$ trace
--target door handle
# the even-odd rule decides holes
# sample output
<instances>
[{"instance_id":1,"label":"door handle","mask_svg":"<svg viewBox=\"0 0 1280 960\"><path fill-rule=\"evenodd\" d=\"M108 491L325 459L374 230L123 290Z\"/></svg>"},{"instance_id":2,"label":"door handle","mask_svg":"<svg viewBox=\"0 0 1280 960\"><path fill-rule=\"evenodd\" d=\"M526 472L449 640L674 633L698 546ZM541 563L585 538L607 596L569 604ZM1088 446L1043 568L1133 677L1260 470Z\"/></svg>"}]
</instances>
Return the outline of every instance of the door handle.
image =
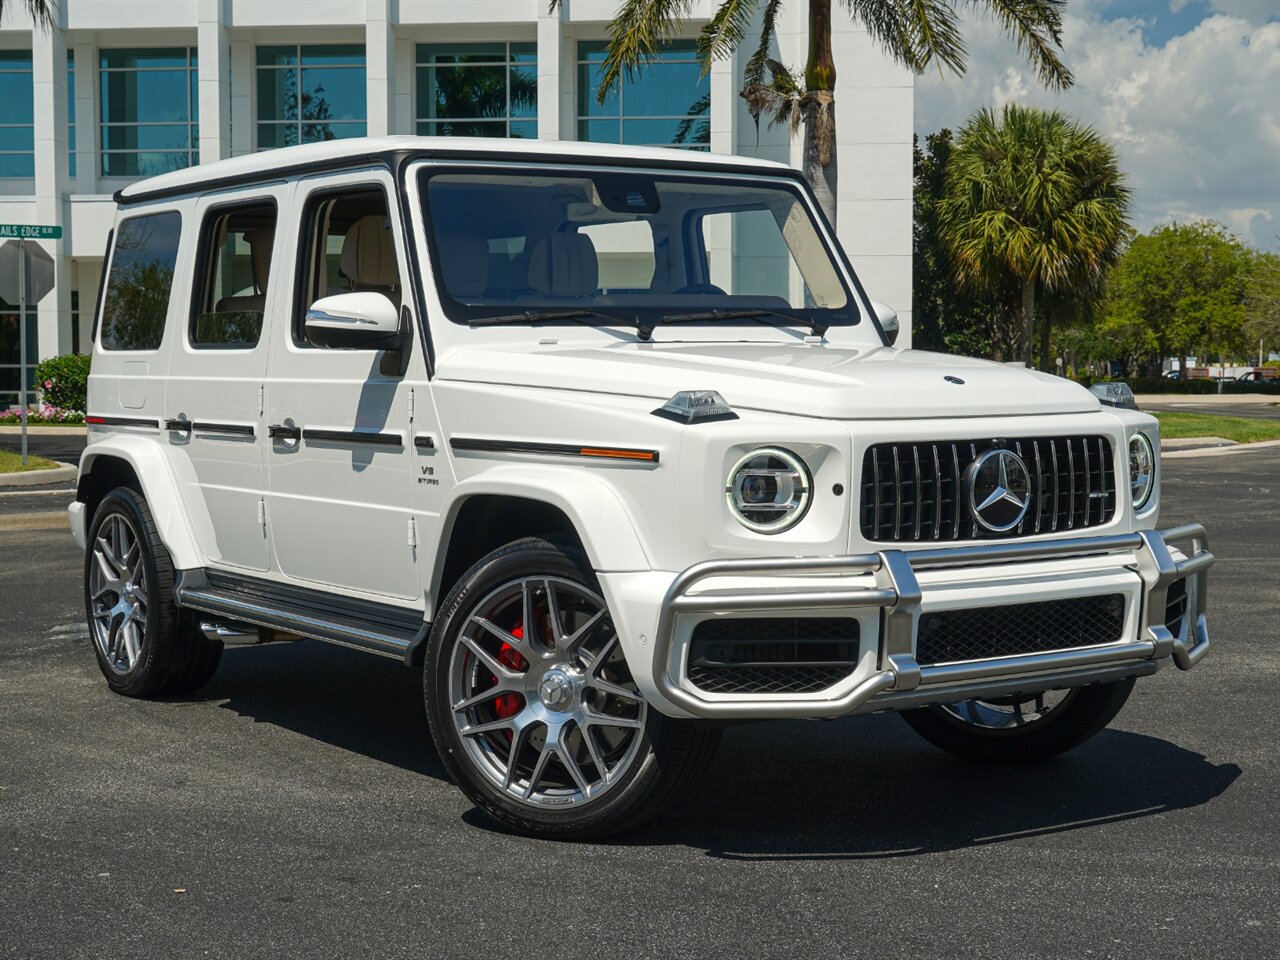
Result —
<instances>
[{"instance_id":1,"label":"door handle","mask_svg":"<svg viewBox=\"0 0 1280 960\"><path fill-rule=\"evenodd\" d=\"M274 424L269 426L268 430L270 439L275 439L300 441L302 437L302 428L298 426L289 426L281 424Z\"/></svg>"},{"instance_id":2,"label":"door handle","mask_svg":"<svg viewBox=\"0 0 1280 960\"><path fill-rule=\"evenodd\" d=\"M189 439L193 426L193 422L186 419L175 419L171 418L166 420L164 425L166 431L177 432L184 432Z\"/></svg>"}]
</instances>

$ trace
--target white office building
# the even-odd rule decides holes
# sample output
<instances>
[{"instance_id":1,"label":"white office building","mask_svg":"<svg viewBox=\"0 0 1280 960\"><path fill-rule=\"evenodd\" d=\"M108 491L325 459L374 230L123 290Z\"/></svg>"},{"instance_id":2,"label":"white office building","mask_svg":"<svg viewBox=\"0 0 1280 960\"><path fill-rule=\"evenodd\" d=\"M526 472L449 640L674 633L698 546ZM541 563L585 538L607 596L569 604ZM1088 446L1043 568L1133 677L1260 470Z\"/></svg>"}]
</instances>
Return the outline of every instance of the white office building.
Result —
<instances>
[{"instance_id":1,"label":"white office building","mask_svg":"<svg viewBox=\"0 0 1280 960\"><path fill-rule=\"evenodd\" d=\"M42 242L56 262L57 286L28 316L29 360L87 349L93 302L98 289L116 189L142 177L223 158L315 140L395 133L499 136L659 145L766 157L799 165L800 143L786 128L756 127L739 95L747 52L701 75L692 42L718 0L699 0L683 41L674 43L651 65L599 104L597 84L608 24L619 0L564 0L553 14L546 0L58 0L55 30L34 30L18 0L10 0L0 27L0 223L63 225L62 240ZM870 294L897 309L909 344L912 228L911 194L912 74L888 60L846 16L836 17L835 55L838 69L839 233ZM0 407L18 400L19 318L16 306L0 300ZM783 7L776 57L787 64L803 65L808 46L803 2Z\"/></svg>"}]
</instances>

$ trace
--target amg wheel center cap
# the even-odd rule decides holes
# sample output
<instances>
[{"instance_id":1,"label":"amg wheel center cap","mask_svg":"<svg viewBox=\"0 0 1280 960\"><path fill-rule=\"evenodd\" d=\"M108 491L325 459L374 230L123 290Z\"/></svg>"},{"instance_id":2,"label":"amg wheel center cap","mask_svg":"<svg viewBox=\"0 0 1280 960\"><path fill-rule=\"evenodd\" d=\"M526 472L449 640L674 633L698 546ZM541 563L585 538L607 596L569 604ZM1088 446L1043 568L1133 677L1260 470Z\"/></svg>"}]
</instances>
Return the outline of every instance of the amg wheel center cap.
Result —
<instances>
[{"instance_id":1,"label":"amg wheel center cap","mask_svg":"<svg viewBox=\"0 0 1280 960\"><path fill-rule=\"evenodd\" d=\"M552 670L547 673L540 682L538 690L540 700L547 709L555 711L563 711L570 707L574 699L574 682L565 672L558 670Z\"/></svg>"}]
</instances>

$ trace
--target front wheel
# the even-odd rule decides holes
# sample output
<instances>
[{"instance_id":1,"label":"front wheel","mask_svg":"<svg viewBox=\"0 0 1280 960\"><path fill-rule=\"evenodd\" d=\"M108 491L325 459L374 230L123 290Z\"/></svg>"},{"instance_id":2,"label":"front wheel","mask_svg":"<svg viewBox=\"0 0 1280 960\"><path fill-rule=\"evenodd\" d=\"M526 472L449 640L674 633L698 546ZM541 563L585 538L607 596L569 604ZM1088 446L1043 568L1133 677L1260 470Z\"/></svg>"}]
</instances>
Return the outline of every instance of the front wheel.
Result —
<instances>
[{"instance_id":1,"label":"front wheel","mask_svg":"<svg viewBox=\"0 0 1280 960\"><path fill-rule=\"evenodd\" d=\"M654 816L688 786L709 761L720 734L712 725L667 718L650 708L636 688L596 579L580 550L531 537L488 554L462 577L441 606L442 614L433 627L424 669L424 694L432 735L444 764L469 798L491 817L522 833L568 839L597 837L630 828Z\"/></svg>"},{"instance_id":2,"label":"front wheel","mask_svg":"<svg viewBox=\"0 0 1280 960\"><path fill-rule=\"evenodd\" d=\"M1078 746L1105 728L1124 706L1136 680L1131 678L1092 686L983 700L973 699L902 712L902 716L914 730L935 746L967 759L999 763L1023 763L1046 759Z\"/></svg>"}]
</instances>

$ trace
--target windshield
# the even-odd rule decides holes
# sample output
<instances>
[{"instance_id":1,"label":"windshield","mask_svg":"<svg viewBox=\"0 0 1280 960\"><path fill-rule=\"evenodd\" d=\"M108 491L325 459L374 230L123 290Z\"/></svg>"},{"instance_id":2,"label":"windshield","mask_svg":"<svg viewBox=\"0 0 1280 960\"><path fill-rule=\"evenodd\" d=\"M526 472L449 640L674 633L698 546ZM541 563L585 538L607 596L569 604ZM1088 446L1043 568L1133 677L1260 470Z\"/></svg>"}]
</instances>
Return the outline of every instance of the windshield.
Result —
<instances>
[{"instance_id":1,"label":"windshield","mask_svg":"<svg viewBox=\"0 0 1280 960\"><path fill-rule=\"evenodd\" d=\"M805 324L817 328L858 323L859 312L797 186L786 181L603 171L451 170L424 170L421 179L438 288L449 318L462 324L485 321L537 322L542 314L561 314L557 319L608 324L623 319L653 324L673 322Z\"/></svg>"}]
</instances>

